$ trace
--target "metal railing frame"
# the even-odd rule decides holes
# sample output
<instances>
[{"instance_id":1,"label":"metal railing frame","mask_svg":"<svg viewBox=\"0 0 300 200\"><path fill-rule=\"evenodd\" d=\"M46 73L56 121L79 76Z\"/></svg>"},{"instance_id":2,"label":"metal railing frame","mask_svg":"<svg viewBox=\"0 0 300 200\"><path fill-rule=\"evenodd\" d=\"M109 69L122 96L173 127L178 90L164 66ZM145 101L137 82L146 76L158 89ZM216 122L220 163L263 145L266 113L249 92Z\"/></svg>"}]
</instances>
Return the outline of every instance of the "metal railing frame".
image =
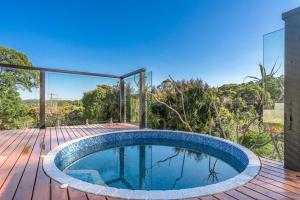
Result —
<instances>
[{"instance_id":1,"label":"metal railing frame","mask_svg":"<svg viewBox=\"0 0 300 200\"><path fill-rule=\"evenodd\" d=\"M31 70L40 72L40 111L39 115L40 119L39 127L43 130L46 126L45 122L46 120L46 113L45 115L46 107L46 93L45 95L46 85L45 79L47 71L48 72L61 73L70 74L90 76L118 79L120 83L120 111L119 113L120 117L119 121L125 123L126 121L126 109L125 90L124 79L134 75L139 74L140 76L139 95L140 99L139 114L139 128L146 128L146 95L145 90L146 78L145 74L146 70L145 68L141 68L123 75L117 75L97 73L78 71L58 69L59 68L49 68L32 66L28 66L16 65L12 64L0 63L0 66L7 68L18 69Z\"/></svg>"}]
</instances>

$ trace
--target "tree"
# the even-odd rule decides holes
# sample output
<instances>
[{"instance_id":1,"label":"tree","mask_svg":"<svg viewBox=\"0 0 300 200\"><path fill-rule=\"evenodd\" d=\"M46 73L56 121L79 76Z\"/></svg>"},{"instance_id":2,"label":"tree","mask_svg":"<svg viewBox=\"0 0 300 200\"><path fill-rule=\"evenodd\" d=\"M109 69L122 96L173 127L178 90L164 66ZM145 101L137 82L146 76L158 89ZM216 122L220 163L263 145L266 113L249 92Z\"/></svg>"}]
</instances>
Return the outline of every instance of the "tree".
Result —
<instances>
[{"instance_id":1,"label":"tree","mask_svg":"<svg viewBox=\"0 0 300 200\"><path fill-rule=\"evenodd\" d=\"M92 122L98 122L107 121L111 119L118 119L119 106L118 93L118 89L115 87L110 86L106 85L98 85L96 89L89 91L85 93L82 99L83 108L84 108L83 112L83 116L87 119Z\"/></svg>"},{"instance_id":2,"label":"tree","mask_svg":"<svg viewBox=\"0 0 300 200\"><path fill-rule=\"evenodd\" d=\"M175 81L170 75L168 79L162 82L162 84L157 87L155 92L153 96L154 101L151 107L154 116L150 118L157 124L157 120L153 118L155 115L160 118L162 123L159 128L175 129L180 130L198 131L202 131L206 121L207 115L207 102L204 94L208 87L202 80L189 80Z\"/></svg>"},{"instance_id":3,"label":"tree","mask_svg":"<svg viewBox=\"0 0 300 200\"><path fill-rule=\"evenodd\" d=\"M3 82L6 84L1 83L0 90L0 114L1 118L0 119L0 129L9 129L22 128L22 127L30 125L33 121L33 120L28 114L29 110L28 106L24 103L22 101L18 92L17 91L16 86L7 80L7 81Z\"/></svg>"},{"instance_id":4,"label":"tree","mask_svg":"<svg viewBox=\"0 0 300 200\"><path fill-rule=\"evenodd\" d=\"M19 88L17 89L22 89L26 90L31 91L32 88L38 87L39 80L39 76L38 72L34 71L19 69L15 69L2 67L0 73L0 79L1 83L6 82L4 81L9 81L11 82ZM0 63L7 64L12 64L24 66L32 66L32 63L31 63L26 55L20 52L15 51L15 50L0 46Z\"/></svg>"},{"instance_id":5,"label":"tree","mask_svg":"<svg viewBox=\"0 0 300 200\"><path fill-rule=\"evenodd\" d=\"M26 70L20 69L13 69L2 67L0 69L0 117L1 115L0 124L0 129L6 129L21 128L31 124L33 120L28 114L29 108L22 100L18 91L19 89L24 90L32 91L32 88L37 87L39 82L38 73L33 71ZM29 60L26 55L20 52L15 51L15 50L0 46L0 63L21 65L28 66L32 66L32 64Z\"/></svg>"}]
</instances>

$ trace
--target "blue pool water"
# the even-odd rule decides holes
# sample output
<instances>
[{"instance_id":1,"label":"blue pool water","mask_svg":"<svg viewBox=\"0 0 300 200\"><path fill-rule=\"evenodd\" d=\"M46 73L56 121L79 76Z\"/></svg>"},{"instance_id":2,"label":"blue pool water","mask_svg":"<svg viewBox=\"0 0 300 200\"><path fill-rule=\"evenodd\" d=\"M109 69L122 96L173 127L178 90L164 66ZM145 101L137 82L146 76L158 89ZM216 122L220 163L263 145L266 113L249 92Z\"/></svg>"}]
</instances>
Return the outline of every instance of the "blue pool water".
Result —
<instances>
[{"instance_id":1,"label":"blue pool water","mask_svg":"<svg viewBox=\"0 0 300 200\"><path fill-rule=\"evenodd\" d=\"M136 144L132 143L114 144L114 147L110 147L90 154L72 163L64 169L64 172L73 177L93 184L106 185L111 187L138 190L175 190L203 186L220 182L233 177L240 173L244 168L238 160L228 154L211 147L197 144L197 145L167 141L167 142L151 140Z\"/></svg>"}]
</instances>

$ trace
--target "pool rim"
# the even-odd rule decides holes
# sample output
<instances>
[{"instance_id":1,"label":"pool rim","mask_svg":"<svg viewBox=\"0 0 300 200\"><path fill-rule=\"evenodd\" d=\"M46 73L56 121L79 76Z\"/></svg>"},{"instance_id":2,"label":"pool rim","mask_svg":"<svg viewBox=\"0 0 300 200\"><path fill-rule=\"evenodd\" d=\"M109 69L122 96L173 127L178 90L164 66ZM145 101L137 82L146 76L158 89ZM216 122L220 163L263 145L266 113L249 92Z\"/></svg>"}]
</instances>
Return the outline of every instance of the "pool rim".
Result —
<instances>
[{"instance_id":1,"label":"pool rim","mask_svg":"<svg viewBox=\"0 0 300 200\"><path fill-rule=\"evenodd\" d=\"M190 198L210 195L227 191L241 186L247 183L254 178L259 172L261 167L261 163L258 157L250 150L243 146L221 138L199 133L182 131L164 130L157 130L142 129L138 130L133 130L113 131L105 133L101 133L89 136L85 136L80 138L69 141L58 146L49 152L43 159L43 168L46 174L52 179L62 184L67 184L67 186L76 189L80 191L97 195L98 195L129 199L177 199ZM225 142L235 147L247 156L248 160L248 164L242 172L235 176L224 181L217 183L198 187L174 190L138 190L122 189L89 183L72 177L60 170L56 165L54 161L55 157L62 149L71 144L79 142L88 138L97 137L110 134L119 133L132 133L134 132L160 132L190 134L202 137L206 137Z\"/></svg>"}]
</instances>

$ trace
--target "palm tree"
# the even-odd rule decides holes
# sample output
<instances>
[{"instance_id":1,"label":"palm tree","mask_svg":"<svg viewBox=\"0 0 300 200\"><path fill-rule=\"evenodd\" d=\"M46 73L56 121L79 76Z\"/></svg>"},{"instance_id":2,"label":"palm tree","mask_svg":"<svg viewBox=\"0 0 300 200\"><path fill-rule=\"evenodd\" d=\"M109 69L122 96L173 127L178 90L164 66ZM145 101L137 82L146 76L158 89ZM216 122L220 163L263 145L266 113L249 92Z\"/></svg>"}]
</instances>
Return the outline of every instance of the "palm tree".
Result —
<instances>
[{"instance_id":1,"label":"palm tree","mask_svg":"<svg viewBox=\"0 0 300 200\"><path fill-rule=\"evenodd\" d=\"M263 121L263 113L265 100L266 92L266 82L272 78L274 78L281 66L280 64L279 67L275 67L277 66L277 60L276 60L272 67L270 72L268 74L264 65L260 64L258 65L259 67L260 73L260 77L254 76L246 76L244 80L248 78L249 78L257 82L260 86L262 90L261 95L261 97L258 110L258 116L260 124L260 126Z\"/></svg>"},{"instance_id":2,"label":"palm tree","mask_svg":"<svg viewBox=\"0 0 300 200\"><path fill-rule=\"evenodd\" d=\"M276 60L272 67L270 72L267 74L265 67L261 64L259 64L260 74L261 77L252 76L248 76L244 79L249 78L258 82L262 89L261 98L258 115L260 126L261 128L263 124L263 116L264 104L266 93L266 83L274 78L281 66L277 67L277 60ZM252 149L255 147L261 147L271 142L272 142L274 147L274 151L276 151L279 159L281 160L281 155L278 146L278 142L275 140L278 139L281 134L280 133L274 136L273 135L272 133L269 133L271 140L261 144L257 144L257 142L255 142L256 143L249 148ZM282 92L280 93L283 93L283 84L282 87ZM258 137L257 137L256 141L257 141ZM282 96L282 95L283 94L279 95Z\"/></svg>"}]
</instances>

